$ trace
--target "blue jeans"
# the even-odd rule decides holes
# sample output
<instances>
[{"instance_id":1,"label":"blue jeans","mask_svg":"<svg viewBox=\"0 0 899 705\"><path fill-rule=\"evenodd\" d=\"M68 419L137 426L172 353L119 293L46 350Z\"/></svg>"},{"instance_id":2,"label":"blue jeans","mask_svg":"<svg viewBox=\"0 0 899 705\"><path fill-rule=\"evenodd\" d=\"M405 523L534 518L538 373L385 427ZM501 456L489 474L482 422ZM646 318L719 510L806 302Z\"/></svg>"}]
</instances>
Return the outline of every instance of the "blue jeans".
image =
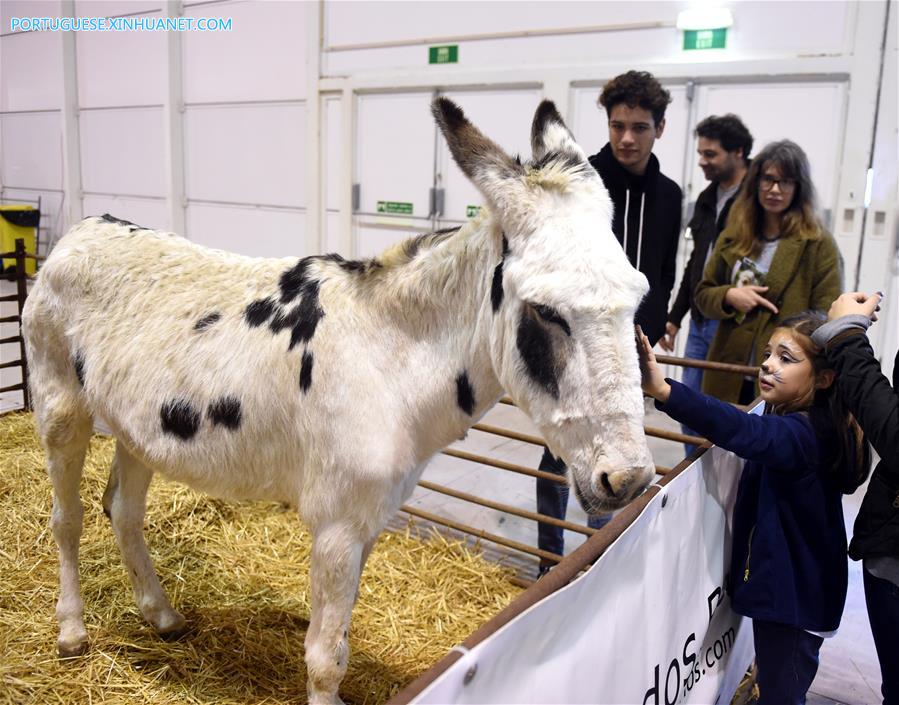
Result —
<instances>
[{"instance_id":1,"label":"blue jeans","mask_svg":"<svg viewBox=\"0 0 899 705\"><path fill-rule=\"evenodd\" d=\"M537 506L537 512L559 519L565 519L569 494L569 488L567 484L563 484L544 479L538 477L536 486ZM564 554L564 536L562 528L544 523L538 521L538 548L560 555ZM545 448L538 470L564 476L566 469L564 462L554 456ZM611 519L611 515L602 515L588 516L588 528L599 529L606 525Z\"/></svg>"},{"instance_id":2,"label":"blue jeans","mask_svg":"<svg viewBox=\"0 0 899 705\"><path fill-rule=\"evenodd\" d=\"M718 328L719 321L714 319L705 319L699 322L691 318L689 333L687 338L684 356L691 359L702 360L706 359L710 345ZM682 375L683 384L693 390L701 393L703 372L700 368L684 367ZM682 424L683 433L689 435L696 435L695 431ZM691 444L684 444L687 456L697 448Z\"/></svg>"},{"instance_id":3,"label":"blue jeans","mask_svg":"<svg viewBox=\"0 0 899 705\"><path fill-rule=\"evenodd\" d=\"M867 610L881 669L883 705L899 705L899 587L889 581L875 576L863 568L863 576Z\"/></svg>"},{"instance_id":4,"label":"blue jeans","mask_svg":"<svg viewBox=\"0 0 899 705\"><path fill-rule=\"evenodd\" d=\"M824 639L796 627L753 619L753 630L760 697L757 705L805 705L807 692L813 681L819 665L818 654Z\"/></svg>"}]
</instances>

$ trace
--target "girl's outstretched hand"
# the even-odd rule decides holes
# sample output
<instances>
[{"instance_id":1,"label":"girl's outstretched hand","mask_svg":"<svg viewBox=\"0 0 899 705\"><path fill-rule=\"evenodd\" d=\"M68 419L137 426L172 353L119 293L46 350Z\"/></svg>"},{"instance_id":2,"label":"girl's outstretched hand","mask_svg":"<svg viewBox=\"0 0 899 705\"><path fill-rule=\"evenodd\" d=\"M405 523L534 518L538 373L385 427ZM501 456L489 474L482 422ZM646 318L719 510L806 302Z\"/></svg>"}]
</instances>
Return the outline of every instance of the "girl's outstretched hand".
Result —
<instances>
[{"instance_id":1,"label":"girl's outstretched hand","mask_svg":"<svg viewBox=\"0 0 899 705\"><path fill-rule=\"evenodd\" d=\"M833 302L828 313L828 319L833 320L849 314L860 314L868 317L873 321L877 321L878 317L876 312L880 310L880 305L883 295L880 291L871 295L861 292L851 292L843 294Z\"/></svg>"},{"instance_id":2,"label":"girl's outstretched hand","mask_svg":"<svg viewBox=\"0 0 899 705\"><path fill-rule=\"evenodd\" d=\"M635 326L636 341L641 373L641 381L643 392L649 396L663 403L667 401L670 395L671 387L665 380L659 367L647 337L639 326Z\"/></svg>"}]
</instances>

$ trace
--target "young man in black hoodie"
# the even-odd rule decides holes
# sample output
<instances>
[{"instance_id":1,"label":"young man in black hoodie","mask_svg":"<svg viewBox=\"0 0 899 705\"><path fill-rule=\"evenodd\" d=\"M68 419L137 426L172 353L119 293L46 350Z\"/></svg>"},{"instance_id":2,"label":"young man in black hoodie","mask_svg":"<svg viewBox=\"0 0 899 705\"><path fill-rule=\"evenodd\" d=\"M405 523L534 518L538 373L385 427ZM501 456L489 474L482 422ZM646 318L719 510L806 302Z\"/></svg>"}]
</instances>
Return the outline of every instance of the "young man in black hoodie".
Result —
<instances>
[{"instance_id":1,"label":"young man in black hoodie","mask_svg":"<svg viewBox=\"0 0 899 705\"><path fill-rule=\"evenodd\" d=\"M651 288L637 311L635 319L654 345L663 336L667 319L668 301L676 276L676 258L681 222L682 191L676 184L660 172L659 162L652 150L655 140L662 136L665 125L665 111L671 100L670 94L649 72L629 71L609 81L604 87L598 102L607 111L610 142L588 160L600 175L614 205L612 229L632 265L645 274ZM565 485L537 479L537 512L564 519L569 491ZM562 528L538 523L538 547L561 555L564 547ZM539 470L564 475L565 464L545 450ZM589 517L588 526L598 528L608 522L609 516ZM551 563L541 561L540 575L550 568Z\"/></svg>"},{"instance_id":2,"label":"young man in black hoodie","mask_svg":"<svg viewBox=\"0 0 899 705\"><path fill-rule=\"evenodd\" d=\"M718 320L705 318L693 303L693 292L703 277L704 270L719 235L724 229L729 212L747 172L754 138L737 115L729 114L722 116L709 116L698 124L695 131L700 168L711 183L698 196L688 227L692 235L694 247L686 266L677 295L668 315L664 335L659 341L660 347L671 353L684 316L689 311L691 315L690 327L684 354L688 358L705 360L718 326ZM696 391L702 391L702 369L684 368L682 380L685 385ZM684 434L695 435L691 429L683 427ZM686 445L687 455L695 448L690 445Z\"/></svg>"},{"instance_id":3,"label":"young man in black hoodie","mask_svg":"<svg viewBox=\"0 0 899 705\"><path fill-rule=\"evenodd\" d=\"M637 311L636 320L653 345L663 336L667 317L668 301L676 276L676 258L681 222L682 193L679 186L661 173L658 159L652 152L655 140L662 136L665 125L665 111L671 100L670 93L648 72L629 71L609 81L598 98L608 115L609 142L589 160L600 176L614 204L613 231L622 245L631 264L646 275L651 289Z\"/></svg>"}]
</instances>

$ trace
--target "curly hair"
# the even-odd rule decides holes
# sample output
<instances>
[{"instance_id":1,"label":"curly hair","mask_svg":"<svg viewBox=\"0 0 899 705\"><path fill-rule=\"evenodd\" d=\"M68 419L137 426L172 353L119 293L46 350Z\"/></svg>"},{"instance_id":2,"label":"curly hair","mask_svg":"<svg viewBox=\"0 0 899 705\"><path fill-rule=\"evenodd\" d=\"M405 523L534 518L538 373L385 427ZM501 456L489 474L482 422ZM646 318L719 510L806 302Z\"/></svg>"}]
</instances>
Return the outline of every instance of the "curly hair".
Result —
<instances>
[{"instance_id":1,"label":"curly hair","mask_svg":"<svg viewBox=\"0 0 899 705\"><path fill-rule=\"evenodd\" d=\"M763 210L758 200L759 184L765 169L774 164L785 178L795 180L795 188L790 205L782 216L782 237L793 237L815 241L822 237L823 227L816 214L816 196L807 155L797 144L788 139L768 144L752 161L749 170L728 217L726 229L736 242L735 253L739 256L755 256L760 251L763 219Z\"/></svg>"},{"instance_id":2,"label":"curly hair","mask_svg":"<svg viewBox=\"0 0 899 705\"><path fill-rule=\"evenodd\" d=\"M616 105L624 103L631 108L638 107L650 111L657 127L664 118L667 105L672 101L669 91L663 88L656 78L648 72L631 70L612 79L606 83L598 99L598 103L611 115L612 110Z\"/></svg>"},{"instance_id":3,"label":"curly hair","mask_svg":"<svg viewBox=\"0 0 899 705\"><path fill-rule=\"evenodd\" d=\"M753 144L753 137L740 118L736 114L729 113L722 116L711 115L702 120L695 129L695 136L709 139L718 140L725 151L733 152L739 148L743 150L742 158L748 160Z\"/></svg>"}]
</instances>

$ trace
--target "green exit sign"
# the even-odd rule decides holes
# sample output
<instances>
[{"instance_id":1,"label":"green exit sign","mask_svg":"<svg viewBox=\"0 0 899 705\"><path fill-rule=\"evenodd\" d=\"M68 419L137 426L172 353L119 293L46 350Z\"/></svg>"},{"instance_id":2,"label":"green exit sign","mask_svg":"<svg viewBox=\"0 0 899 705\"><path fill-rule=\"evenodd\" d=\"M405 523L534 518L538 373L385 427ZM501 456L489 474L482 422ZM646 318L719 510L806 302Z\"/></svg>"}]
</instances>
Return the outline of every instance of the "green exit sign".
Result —
<instances>
[{"instance_id":1,"label":"green exit sign","mask_svg":"<svg viewBox=\"0 0 899 705\"><path fill-rule=\"evenodd\" d=\"M727 28L720 28L718 29L692 30L685 30L683 48L685 50L696 50L717 49L726 48Z\"/></svg>"},{"instance_id":2,"label":"green exit sign","mask_svg":"<svg viewBox=\"0 0 899 705\"><path fill-rule=\"evenodd\" d=\"M466 217L471 218L476 217L480 213L481 207L477 205L468 205L466 208Z\"/></svg>"},{"instance_id":3,"label":"green exit sign","mask_svg":"<svg viewBox=\"0 0 899 705\"><path fill-rule=\"evenodd\" d=\"M458 63L458 45L444 45L442 46L435 46L429 47L429 64L437 64Z\"/></svg>"},{"instance_id":4,"label":"green exit sign","mask_svg":"<svg viewBox=\"0 0 899 705\"><path fill-rule=\"evenodd\" d=\"M413 203L407 202L377 201L376 210L377 213L413 215Z\"/></svg>"}]
</instances>

